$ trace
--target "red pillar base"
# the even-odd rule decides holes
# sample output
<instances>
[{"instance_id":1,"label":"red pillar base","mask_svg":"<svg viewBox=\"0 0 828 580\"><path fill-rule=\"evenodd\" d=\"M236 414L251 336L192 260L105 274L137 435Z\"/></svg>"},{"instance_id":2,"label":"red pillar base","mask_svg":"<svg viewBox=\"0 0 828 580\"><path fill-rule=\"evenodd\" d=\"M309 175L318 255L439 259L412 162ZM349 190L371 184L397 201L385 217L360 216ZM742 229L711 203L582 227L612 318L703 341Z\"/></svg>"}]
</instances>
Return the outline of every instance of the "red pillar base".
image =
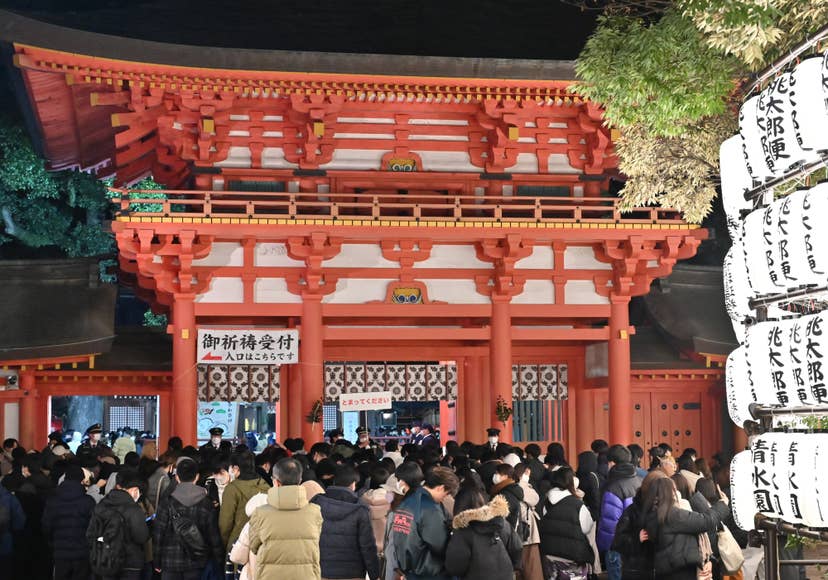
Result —
<instances>
[{"instance_id":1,"label":"red pillar base","mask_svg":"<svg viewBox=\"0 0 828 580\"><path fill-rule=\"evenodd\" d=\"M180 436L185 446L197 444L197 421L198 399L196 359L196 347L197 335L194 310L194 296L189 294L175 295L173 306L173 362L172 401L172 435Z\"/></svg>"}]
</instances>

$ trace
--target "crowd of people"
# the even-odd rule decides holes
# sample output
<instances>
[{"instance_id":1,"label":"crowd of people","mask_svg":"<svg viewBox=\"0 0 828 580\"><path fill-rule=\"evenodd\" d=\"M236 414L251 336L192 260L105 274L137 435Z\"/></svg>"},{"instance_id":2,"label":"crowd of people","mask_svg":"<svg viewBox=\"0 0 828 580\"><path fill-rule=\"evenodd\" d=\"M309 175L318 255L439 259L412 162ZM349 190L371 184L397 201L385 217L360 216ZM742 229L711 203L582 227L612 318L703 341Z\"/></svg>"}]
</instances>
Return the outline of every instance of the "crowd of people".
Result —
<instances>
[{"instance_id":1,"label":"crowd of people","mask_svg":"<svg viewBox=\"0 0 828 580\"><path fill-rule=\"evenodd\" d=\"M561 444L514 446L500 442L498 429L489 429L485 444L438 442L430 425L417 426L410 440L376 445L365 428L359 428L353 445L336 429L307 449L304 440L292 438L255 454L245 445L231 445L217 428L203 447L185 446L174 436L160 455L153 444L144 444L140 455L128 450L122 458L99 439L100 425L94 425L76 455L70 452L57 433L41 451L24 450L14 439L5 440L0 461L0 569L16 579L141 579L188 580L241 578L247 580L311 580L315 579L426 580L475 579L498 580L585 580L602 571L610 580L723 578L726 573L717 551L716 533L726 526L739 538L728 507L728 462L707 463L691 449L673 450L665 443L646 452L637 445L610 445L598 439L571 464Z\"/></svg>"}]
</instances>

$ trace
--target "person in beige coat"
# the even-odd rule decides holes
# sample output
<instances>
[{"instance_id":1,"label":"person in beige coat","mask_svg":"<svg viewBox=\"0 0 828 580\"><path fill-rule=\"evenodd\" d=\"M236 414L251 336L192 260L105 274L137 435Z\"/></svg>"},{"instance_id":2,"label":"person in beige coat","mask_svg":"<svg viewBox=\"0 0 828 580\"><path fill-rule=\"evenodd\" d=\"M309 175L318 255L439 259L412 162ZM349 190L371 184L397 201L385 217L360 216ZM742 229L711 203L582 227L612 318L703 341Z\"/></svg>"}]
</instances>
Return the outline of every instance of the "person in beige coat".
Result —
<instances>
[{"instance_id":1,"label":"person in beige coat","mask_svg":"<svg viewBox=\"0 0 828 580\"><path fill-rule=\"evenodd\" d=\"M378 552L382 554L384 543L386 521L390 508L389 494L391 494L386 487L387 481L391 475L387 469L383 466L378 464L371 470L370 489L361 496L359 501L369 508L370 519Z\"/></svg>"},{"instance_id":2,"label":"person in beige coat","mask_svg":"<svg viewBox=\"0 0 828 580\"><path fill-rule=\"evenodd\" d=\"M306 489L301 486L302 465L293 458L284 458L278 462L274 469L274 481L276 486L267 492L267 504L256 509L251 516L249 531L250 550L255 556L255 580L321 580L321 570L319 541L322 528L322 516L319 506L308 502Z\"/></svg>"},{"instance_id":3,"label":"person in beige coat","mask_svg":"<svg viewBox=\"0 0 828 580\"><path fill-rule=\"evenodd\" d=\"M255 554L250 552L250 545L249 536L250 522L248 521L242 529L241 533L231 549L229 556L231 562L243 566L238 580L255 580ZM267 493L259 493L251 498L247 503L245 509L248 519L257 508L267 504Z\"/></svg>"}]
</instances>

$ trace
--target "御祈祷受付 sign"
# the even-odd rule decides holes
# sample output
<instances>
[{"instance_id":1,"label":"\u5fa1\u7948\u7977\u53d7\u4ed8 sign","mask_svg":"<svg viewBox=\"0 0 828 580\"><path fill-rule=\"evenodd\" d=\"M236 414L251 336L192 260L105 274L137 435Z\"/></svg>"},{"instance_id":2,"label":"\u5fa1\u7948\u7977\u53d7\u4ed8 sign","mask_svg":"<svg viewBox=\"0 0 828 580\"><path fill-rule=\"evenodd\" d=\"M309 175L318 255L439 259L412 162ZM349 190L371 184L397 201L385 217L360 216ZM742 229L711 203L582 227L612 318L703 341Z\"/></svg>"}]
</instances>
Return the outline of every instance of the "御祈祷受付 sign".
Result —
<instances>
[{"instance_id":1,"label":"\u5fa1\u7948\u7977\u53d7\u4ed8 sign","mask_svg":"<svg viewBox=\"0 0 828 580\"><path fill-rule=\"evenodd\" d=\"M339 395L339 408L340 412L353 411L384 410L392 408L393 397L390 391L381 392L347 394L343 393Z\"/></svg>"},{"instance_id":2,"label":"\u5fa1\u7948\u7977\u53d7\u4ed8 sign","mask_svg":"<svg viewBox=\"0 0 828 580\"><path fill-rule=\"evenodd\" d=\"M298 331L294 329L255 330L244 329L198 328L197 364L237 364L270 365L292 364L298 362Z\"/></svg>"}]
</instances>

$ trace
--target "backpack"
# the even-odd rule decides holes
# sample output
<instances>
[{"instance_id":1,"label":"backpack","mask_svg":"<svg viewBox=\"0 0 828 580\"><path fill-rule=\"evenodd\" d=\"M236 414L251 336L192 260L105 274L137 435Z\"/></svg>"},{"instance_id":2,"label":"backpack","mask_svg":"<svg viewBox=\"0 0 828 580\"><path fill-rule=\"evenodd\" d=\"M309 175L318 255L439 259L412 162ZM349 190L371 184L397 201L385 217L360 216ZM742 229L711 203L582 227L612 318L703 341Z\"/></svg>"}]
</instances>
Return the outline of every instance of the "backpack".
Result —
<instances>
[{"instance_id":1,"label":"backpack","mask_svg":"<svg viewBox=\"0 0 828 580\"><path fill-rule=\"evenodd\" d=\"M90 550L90 565L93 573L102 576L117 576L121 572L126 560L126 532L127 524L122 514L116 508L102 509L96 509L93 513L86 535Z\"/></svg>"},{"instance_id":2,"label":"backpack","mask_svg":"<svg viewBox=\"0 0 828 580\"><path fill-rule=\"evenodd\" d=\"M203 560L208 558L210 552L206 542L201 532L192 519L178 511L174 506L174 503L180 503L175 500L169 502L170 522L174 533L179 539L185 553L191 560Z\"/></svg>"}]
</instances>

